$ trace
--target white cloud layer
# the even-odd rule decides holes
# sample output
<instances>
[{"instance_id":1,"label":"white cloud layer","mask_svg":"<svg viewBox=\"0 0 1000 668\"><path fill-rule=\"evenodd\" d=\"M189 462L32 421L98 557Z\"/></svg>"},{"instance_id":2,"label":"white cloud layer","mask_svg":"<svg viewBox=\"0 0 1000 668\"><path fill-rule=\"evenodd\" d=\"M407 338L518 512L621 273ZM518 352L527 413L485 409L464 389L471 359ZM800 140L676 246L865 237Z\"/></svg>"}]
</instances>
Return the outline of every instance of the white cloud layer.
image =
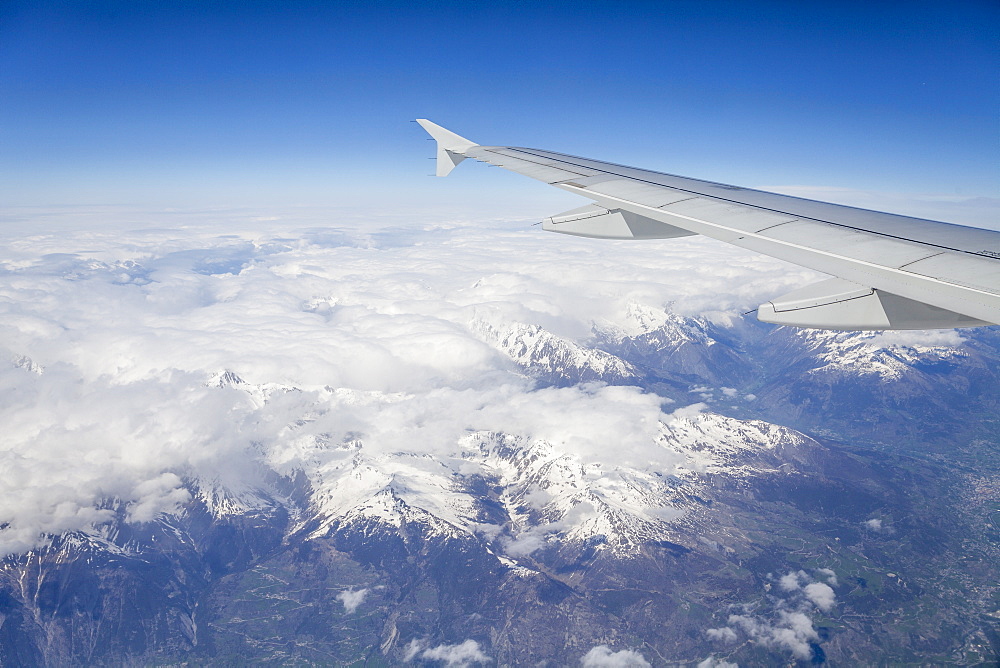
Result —
<instances>
[{"instance_id":1,"label":"white cloud layer","mask_svg":"<svg viewBox=\"0 0 1000 668\"><path fill-rule=\"evenodd\" d=\"M334 460L344 456L338 445L361 436L370 452L421 451L447 457L470 430L494 430L565 445L585 461L663 469L671 456L654 441L666 400L635 388L594 385L541 389L506 355L481 337L473 323L527 323L570 341L587 342L596 323L633 329L636 304L647 314L675 313L727 321L771 297L821 277L813 272L701 238L636 243L593 241L546 234L523 224L461 221L346 223L309 212L282 217L212 212L147 215L93 210L74 214L9 212L0 231L0 492L0 553L24 551L53 534L97 525L121 511L132 522L147 522L186 503L190 480L226 487L254 487L259 461L288 474L306 457ZM223 369L270 389L270 400L233 388L207 386ZM539 536L519 536L509 548L528 554ZM677 408L673 417L692 416L705 404Z\"/></svg>"},{"instance_id":2,"label":"white cloud layer","mask_svg":"<svg viewBox=\"0 0 1000 668\"><path fill-rule=\"evenodd\" d=\"M810 272L704 240L625 244L561 238L517 225L430 224L388 229L372 226L295 228L273 220L217 220L210 212L202 217L167 216L163 226L101 217L23 219L0 227L0 444L0 553L25 551L48 535L107 521L115 511L106 501L118 499L131 522L146 522L187 502L186 479L240 487L254 483L256 452L281 471L294 469L301 446L286 426L307 414L333 443L363 433L367 449L390 451L403 448L446 454L470 430L498 430L569 445L584 458L607 458L607 442L618 442L616 462L644 467L666 456L654 443L663 400L634 388L591 386L538 390L505 355L478 337L470 323L479 321L536 323L558 336L585 342L595 323L624 323L634 303L696 315L731 317L771 295L816 277ZM212 376L227 368L250 382L302 388L264 403L235 389L205 386ZM520 549L530 551L530 535Z\"/></svg>"}]
</instances>

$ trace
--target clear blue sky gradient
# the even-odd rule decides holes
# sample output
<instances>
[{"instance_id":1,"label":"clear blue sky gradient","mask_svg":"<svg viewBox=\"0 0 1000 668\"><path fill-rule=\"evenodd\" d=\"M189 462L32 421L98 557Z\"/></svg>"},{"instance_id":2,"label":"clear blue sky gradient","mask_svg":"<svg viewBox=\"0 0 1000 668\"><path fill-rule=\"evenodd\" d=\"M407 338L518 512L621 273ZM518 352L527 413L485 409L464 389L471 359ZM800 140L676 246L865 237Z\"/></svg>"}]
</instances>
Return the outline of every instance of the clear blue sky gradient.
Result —
<instances>
[{"instance_id":1,"label":"clear blue sky gradient","mask_svg":"<svg viewBox=\"0 0 1000 668\"><path fill-rule=\"evenodd\" d=\"M459 185L429 181L431 145L410 118L428 117L480 143L532 146L749 186L798 184L909 192L1000 197L1000 2L567 2L563 3L31 2L4 0L0 7L0 195L7 205L142 204L161 206L288 204L375 206L469 189L527 189L523 178L480 167Z\"/></svg>"}]
</instances>

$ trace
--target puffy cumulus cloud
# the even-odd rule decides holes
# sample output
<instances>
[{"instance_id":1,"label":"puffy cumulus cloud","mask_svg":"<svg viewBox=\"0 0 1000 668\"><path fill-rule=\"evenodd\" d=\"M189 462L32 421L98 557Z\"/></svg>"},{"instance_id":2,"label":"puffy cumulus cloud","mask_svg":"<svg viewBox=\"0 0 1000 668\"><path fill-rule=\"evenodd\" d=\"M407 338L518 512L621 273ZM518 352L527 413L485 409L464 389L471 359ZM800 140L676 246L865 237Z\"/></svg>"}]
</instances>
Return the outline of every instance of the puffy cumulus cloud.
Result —
<instances>
[{"instance_id":1,"label":"puffy cumulus cloud","mask_svg":"<svg viewBox=\"0 0 1000 668\"><path fill-rule=\"evenodd\" d=\"M347 613L350 614L354 613L364 600L369 590L365 588L355 590L348 589L339 593L336 598L342 602Z\"/></svg>"},{"instance_id":2,"label":"puffy cumulus cloud","mask_svg":"<svg viewBox=\"0 0 1000 668\"><path fill-rule=\"evenodd\" d=\"M826 568L820 568L815 571L818 576L821 576L826 578L830 585L834 586L838 586L838 579L836 573L832 569Z\"/></svg>"},{"instance_id":3,"label":"puffy cumulus cloud","mask_svg":"<svg viewBox=\"0 0 1000 668\"><path fill-rule=\"evenodd\" d=\"M800 589L803 581L809 582L808 575L803 571L800 570L795 572L791 572L785 575L781 576L778 580L779 587L785 591L792 591Z\"/></svg>"},{"instance_id":4,"label":"puffy cumulus cloud","mask_svg":"<svg viewBox=\"0 0 1000 668\"><path fill-rule=\"evenodd\" d=\"M598 645L589 650L581 659L580 663L585 668L649 668L651 665L642 654L634 650L628 649L621 650L616 652L606 645Z\"/></svg>"},{"instance_id":5,"label":"puffy cumulus cloud","mask_svg":"<svg viewBox=\"0 0 1000 668\"><path fill-rule=\"evenodd\" d=\"M697 664L697 668L740 668L737 663L715 658L714 656L710 656Z\"/></svg>"},{"instance_id":6,"label":"puffy cumulus cloud","mask_svg":"<svg viewBox=\"0 0 1000 668\"><path fill-rule=\"evenodd\" d=\"M529 530L515 537L504 541L504 547L506 554L515 557L520 557L529 555L545 546L545 537L544 532L537 530Z\"/></svg>"},{"instance_id":7,"label":"puffy cumulus cloud","mask_svg":"<svg viewBox=\"0 0 1000 668\"><path fill-rule=\"evenodd\" d=\"M833 608L836 596L834 590L826 583L811 583L802 588L807 599L816 605L822 612L827 612Z\"/></svg>"},{"instance_id":8,"label":"puffy cumulus cloud","mask_svg":"<svg viewBox=\"0 0 1000 668\"><path fill-rule=\"evenodd\" d=\"M958 348L965 340L958 330L895 330L878 332L871 336L867 343L881 347L900 347L920 349L933 348Z\"/></svg>"},{"instance_id":9,"label":"puffy cumulus cloud","mask_svg":"<svg viewBox=\"0 0 1000 668\"><path fill-rule=\"evenodd\" d=\"M776 578L777 589L783 595L767 597L771 607L770 614L758 610L750 611L745 614L731 614L728 618L728 626L706 629L707 637L720 643L729 644L738 641L740 632L753 641L772 649L790 652L796 659L807 660L813 655L813 644L819 642L819 635L813 623L812 616L818 611L826 613L834 609L836 596L832 586L837 586L837 578L833 569L821 568L814 571L815 577L803 570L792 571ZM816 578L825 578L826 582L819 582Z\"/></svg>"},{"instance_id":10,"label":"puffy cumulus cloud","mask_svg":"<svg viewBox=\"0 0 1000 668\"><path fill-rule=\"evenodd\" d=\"M778 618L773 622L765 622L758 618L742 615L730 615L729 623L740 628L751 638L768 647L788 650L797 658L802 660L809 659L812 653L810 643L820 639L808 616L800 612L791 612L782 610L778 612Z\"/></svg>"},{"instance_id":11,"label":"puffy cumulus cloud","mask_svg":"<svg viewBox=\"0 0 1000 668\"><path fill-rule=\"evenodd\" d=\"M866 528L873 531L878 532L882 531L883 527L883 523L881 519L877 518L872 518L861 523Z\"/></svg>"},{"instance_id":12,"label":"puffy cumulus cloud","mask_svg":"<svg viewBox=\"0 0 1000 668\"><path fill-rule=\"evenodd\" d=\"M597 516L597 510L590 502L582 501L573 506L559 521L543 523L529 528L512 538L504 538L503 543L506 554L515 557L519 557L529 555L545 546L547 538L573 528ZM671 508L646 510L648 514L669 521L677 518L684 512Z\"/></svg>"},{"instance_id":13,"label":"puffy cumulus cloud","mask_svg":"<svg viewBox=\"0 0 1000 668\"><path fill-rule=\"evenodd\" d=\"M718 628L711 628L705 631L708 638L726 643L734 643L737 641L738 637L735 631L729 627L722 627Z\"/></svg>"},{"instance_id":14,"label":"puffy cumulus cloud","mask_svg":"<svg viewBox=\"0 0 1000 668\"><path fill-rule=\"evenodd\" d=\"M802 570L790 572L779 578L779 585L782 590L790 592L798 592L807 601L823 612L829 612L835 605L836 594L830 585L836 586L838 582L835 572L827 568L814 570L814 577ZM815 581L820 578L825 579L827 583ZM796 599L792 598L785 602L795 603Z\"/></svg>"},{"instance_id":15,"label":"puffy cumulus cloud","mask_svg":"<svg viewBox=\"0 0 1000 668\"><path fill-rule=\"evenodd\" d=\"M427 647L425 642L415 639L409 643L404 653L404 663L419 660L439 662L445 666L457 668L467 666L490 663L492 659L482 651L478 642L472 639L468 639L458 644L443 644L433 647Z\"/></svg>"},{"instance_id":16,"label":"puffy cumulus cloud","mask_svg":"<svg viewBox=\"0 0 1000 668\"><path fill-rule=\"evenodd\" d=\"M524 503L531 507L539 510L544 508L553 498L549 492L536 485L532 485L528 492L524 494L522 498Z\"/></svg>"},{"instance_id":17,"label":"puffy cumulus cloud","mask_svg":"<svg viewBox=\"0 0 1000 668\"><path fill-rule=\"evenodd\" d=\"M510 384L480 389L437 388L420 393L397 394L317 391L293 394L284 399L290 422L295 410L311 413L309 425L287 430L277 418L269 423L282 429L267 436L276 443L270 450L273 465L286 473L298 466L300 455L290 437L290 432L322 434L334 443L359 438L369 453L421 450L441 455L452 455L460 438L473 431L503 432L526 440L565 444L584 461L657 469L668 468L680 460L680 456L656 443L662 418L660 397L635 388L588 384L562 388L533 389L524 379L509 378ZM537 490L530 496L529 503L541 503L545 493ZM279 413L283 406L277 402L267 410ZM621 447L610 453L608 442ZM259 425L259 434L264 438L265 426Z\"/></svg>"},{"instance_id":18,"label":"puffy cumulus cloud","mask_svg":"<svg viewBox=\"0 0 1000 668\"><path fill-rule=\"evenodd\" d=\"M676 409L669 414L669 420L692 419L707 409L708 405L702 401L697 403L682 407Z\"/></svg>"},{"instance_id":19,"label":"puffy cumulus cloud","mask_svg":"<svg viewBox=\"0 0 1000 668\"><path fill-rule=\"evenodd\" d=\"M140 523L153 521L159 514L175 512L190 499L190 493L181 487L182 481L176 474L168 472L155 478L141 482L135 486L131 495L134 499L127 507L127 521Z\"/></svg>"}]
</instances>

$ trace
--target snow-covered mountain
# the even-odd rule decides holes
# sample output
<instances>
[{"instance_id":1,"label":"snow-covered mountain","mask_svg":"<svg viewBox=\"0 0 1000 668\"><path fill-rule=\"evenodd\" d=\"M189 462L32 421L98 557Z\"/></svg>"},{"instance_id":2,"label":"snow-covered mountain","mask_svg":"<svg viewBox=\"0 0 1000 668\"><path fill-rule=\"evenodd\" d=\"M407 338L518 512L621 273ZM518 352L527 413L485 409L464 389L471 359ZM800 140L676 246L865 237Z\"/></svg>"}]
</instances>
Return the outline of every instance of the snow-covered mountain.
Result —
<instances>
[{"instance_id":1,"label":"snow-covered mountain","mask_svg":"<svg viewBox=\"0 0 1000 668\"><path fill-rule=\"evenodd\" d=\"M685 317L664 309L633 302L628 305L624 318L616 322L595 322L593 345L628 361L637 367L646 379L663 381L678 388L700 384L725 385L749 379L753 363L744 356L743 344L739 337L744 333L738 322L733 328L720 327L702 318Z\"/></svg>"},{"instance_id":2,"label":"snow-covered mountain","mask_svg":"<svg viewBox=\"0 0 1000 668\"><path fill-rule=\"evenodd\" d=\"M308 480L310 492L303 524L309 524L312 538L359 523L397 529L406 524L423 524L430 533L450 536L489 537L492 549L515 559L552 542L601 540L601 548L635 552L648 542L677 536L673 524L698 505L690 496L706 494L714 477L738 478L771 473L793 465L797 451L821 446L795 431L759 421L742 421L706 411L665 417L659 428L657 457L641 469L585 460L568 442L560 445L497 432L475 432L465 436L446 456L425 452L385 451L366 448L363 438L335 444L311 437L295 472ZM274 489L226 489L217 481L197 481L197 498L214 515L271 510L282 494ZM298 390L274 384L250 385L231 372L221 372L208 381L212 387L240 389L253 401L266 404L274 394ZM343 396L347 391L325 388L327 394ZM497 491L484 499L483 484ZM288 472L271 471L273 481ZM263 453L260 465L266 467L267 453Z\"/></svg>"},{"instance_id":3,"label":"snow-covered mountain","mask_svg":"<svg viewBox=\"0 0 1000 668\"><path fill-rule=\"evenodd\" d=\"M472 323L471 328L539 388L636 384L666 403L643 444L610 434L598 446L451 421L451 431L433 431L450 400L412 406L409 393L248 380L226 369L203 379L210 397L225 397L248 440L238 471L177 470L186 501L151 522L130 521L130 507L116 498L104 500L107 521L52 537L46 546L6 558L0 568L0 655L5 665L221 661L235 656L261 663L433 662L459 646L502 665L522 665L540 655L570 666L596 647L637 648L652 665L701 661L710 655L752 663L835 657L846 663L882 650L920 663L930 656L897 631L898 615L912 615L930 646L952 645L957 656L982 656L992 628L984 612L996 589L959 568L975 605L952 606L954 554L941 546L964 540L966 557L984 565L997 556L988 533L990 505L955 502L983 496L981 480L967 491L957 470L899 450L867 449L885 435L874 420L888 410L909 411L916 431L936 422L945 433L972 408L996 405L998 341L990 332L930 339L769 329L741 321L725 327L635 303L622 323L595 323L592 338L573 342L536 325ZM434 448L411 446L395 427L400 416L441 436ZM35 375L47 372L28 359L14 363Z\"/></svg>"},{"instance_id":4,"label":"snow-covered mountain","mask_svg":"<svg viewBox=\"0 0 1000 668\"><path fill-rule=\"evenodd\" d=\"M640 374L633 365L603 350L588 347L554 335L537 325L518 323L495 326L480 318L472 323L472 330L485 341L494 346L530 375L540 379L561 384L568 384L591 381L601 381L616 384L634 384L640 380Z\"/></svg>"}]
</instances>

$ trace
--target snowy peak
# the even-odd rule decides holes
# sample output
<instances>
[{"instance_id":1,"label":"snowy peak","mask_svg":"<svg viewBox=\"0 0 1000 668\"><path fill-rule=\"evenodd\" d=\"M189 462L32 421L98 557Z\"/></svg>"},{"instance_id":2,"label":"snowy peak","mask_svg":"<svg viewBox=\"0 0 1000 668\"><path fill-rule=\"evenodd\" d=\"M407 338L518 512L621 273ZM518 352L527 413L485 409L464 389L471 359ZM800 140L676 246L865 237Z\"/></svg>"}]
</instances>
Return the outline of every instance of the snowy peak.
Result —
<instances>
[{"instance_id":1,"label":"snowy peak","mask_svg":"<svg viewBox=\"0 0 1000 668\"><path fill-rule=\"evenodd\" d=\"M37 375L42 375L44 372L44 368L29 357L24 355L13 355L11 360L14 367L23 369Z\"/></svg>"},{"instance_id":2,"label":"snowy peak","mask_svg":"<svg viewBox=\"0 0 1000 668\"><path fill-rule=\"evenodd\" d=\"M306 391L274 383L251 384L229 369L213 375L208 385L222 391L237 391L252 399L252 410L265 410L274 393L299 393L302 400L294 412L284 413L280 452L261 445L246 450L258 474L187 482L193 497L215 519L288 509L293 525L318 538L340 530L407 532L486 541L488 549L516 560L543 548L587 544L619 554L635 553L652 541L679 541L678 532L693 512L705 512L699 497L711 496L711 476L736 478L772 474L814 442L796 432L761 421L742 421L708 412L692 413L683 409L663 418L658 435L650 443L646 465L625 465L598 452L582 453L568 443L532 440L496 431L476 431L425 450L387 450L365 444L365 434L348 432L333 438L327 416L333 406L360 406L407 400L401 396L326 387ZM612 355L574 345L535 326L512 325L502 331L480 322L480 331L521 363L534 367L549 362L548 370L620 374L633 371ZM279 490L283 481L303 479L298 497Z\"/></svg>"},{"instance_id":3,"label":"snowy peak","mask_svg":"<svg viewBox=\"0 0 1000 668\"><path fill-rule=\"evenodd\" d=\"M206 385L210 387L230 387L245 388L248 384L241 377L231 370L224 370L212 376Z\"/></svg>"},{"instance_id":4,"label":"snowy peak","mask_svg":"<svg viewBox=\"0 0 1000 668\"><path fill-rule=\"evenodd\" d=\"M226 484L218 479L210 481L198 480L190 484L194 489L193 497L204 504L206 510L215 518L221 518L229 516L236 516L275 508L282 505L280 501L276 500L273 492L258 487L254 487L241 482Z\"/></svg>"},{"instance_id":5,"label":"snowy peak","mask_svg":"<svg viewBox=\"0 0 1000 668\"><path fill-rule=\"evenodd\" d=\"M205 383L205 387L238 389L246 393L257 407L263 406L276 394L291 392L302 392L299 388L277 383L269 383L255 384L245 381L241 376L230 370L223 370L215 374Z\"/></svg>"},{"instance_id":6,"label":"snowy peak","mask_svg":"<svg viewBox=\"0 0 1000 668\"><path fill-rule=\"evenodd\" d=\"M714 342L706 333L704 324L696 319L686 318L666 309L654 307L636 302L629 302L626 306L624 317L620 322L603 321L594 325L594 332L602 339L612 343L619 344L630 339L637 339L645 341L661 350L675 349L686 343L700 343L711 346Z\"/></svg>"},{"instance_id":7,"label":"snowy peak","mask_svg":"<svg viewBox=\"0 0 1000 668\"><path fill-rule=\"evenodd\" d=\"M634 470L611 467L595 462L583 462L580 457L543 441L523 443L497 433L481 433L469 437L469 454L478 450L484 472L500 491L498 499L508 518L500 544L506 553L515 558L528 555L545 546L597 540L594 544L619 551L634 551L645 542L670 533L665 522L683 513L669 501L679 496L661 476Z\"/></svg>"},{"instance_id":8,"label":"snowy peak","mask_svg":"<svg viewBox=\"0 0 1000 668\"><path fill-rule=\"evenodd\" d=\"M470 327L482 339L503 353L531 375L543 378L575 383L599 380L610 383L621 383L634 382L641 377L635 366L605 351L589 348L557 336L536 325L512 323L497 327L483 320L475 320Z\"/></svg>"},{"instance_id":9,"label":"snowy peak","mask_svg":"<svg viewBox=\"0 0 1000 668\"><path fill-rule=\"evenodd\" d=\"M632 303L623 322L600 322L593 325L594 336L600 347L635 366L644 377L664 380L677 387L704 382L729 385L752 374L753 362L742 348L743 329L726 329L701 319L685 317L672 312Z\"/></svg>"},{"instance_id":10,"label":"snowy peak","mask_svg":"<svg viewBox=\"0 0 1000 668\"><path fill-rule=\"evenodd\" d=\"M802 434L788 428L758 420L743 421L712 413L704 412L689 416L677 416L663 425L660 441L663 446L684 456L685 462L678 466L678 472L686 474L721 474L735 476L756 474L774 471L781 466L781 461L790 460L797 450L810 446L819 447L816 443Z\"/></svg>"},{"instance_id":11,"label":"snowy peak","mask_svg":"<svg viewBox=\"0 0 1000 668\"><path fill-rule=\"evenodd\" d=\"M916 366L938 363L956 363L969 355L958 347L963 339L955 331L937 332L837 332L818 330L791 330L792 335L802 352L815 358L818 364L808 372L812 374L849 373L859 377L871 376L886 380L897 380L914 371Z\"/></svg>"}]
</instances>

